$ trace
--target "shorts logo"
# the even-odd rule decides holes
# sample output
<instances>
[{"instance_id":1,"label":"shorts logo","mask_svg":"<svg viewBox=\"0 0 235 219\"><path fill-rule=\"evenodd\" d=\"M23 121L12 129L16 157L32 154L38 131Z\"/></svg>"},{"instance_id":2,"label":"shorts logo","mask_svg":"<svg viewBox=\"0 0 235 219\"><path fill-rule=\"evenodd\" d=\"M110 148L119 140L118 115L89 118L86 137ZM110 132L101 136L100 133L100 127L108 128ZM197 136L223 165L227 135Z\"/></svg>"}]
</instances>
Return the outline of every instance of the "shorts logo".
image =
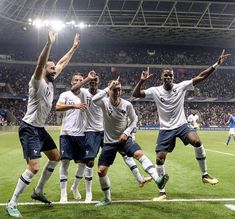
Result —
<instances>
[{"instance_id":1,"label":"shorts logo","mask_svg":"<svg viewBox=\"0 0 235 219\"><path fill-rule=\"evenodd\" d=\"M36 155L37 154L37 150L33 150L34 154Z\"/></svg>"}]
</instances>

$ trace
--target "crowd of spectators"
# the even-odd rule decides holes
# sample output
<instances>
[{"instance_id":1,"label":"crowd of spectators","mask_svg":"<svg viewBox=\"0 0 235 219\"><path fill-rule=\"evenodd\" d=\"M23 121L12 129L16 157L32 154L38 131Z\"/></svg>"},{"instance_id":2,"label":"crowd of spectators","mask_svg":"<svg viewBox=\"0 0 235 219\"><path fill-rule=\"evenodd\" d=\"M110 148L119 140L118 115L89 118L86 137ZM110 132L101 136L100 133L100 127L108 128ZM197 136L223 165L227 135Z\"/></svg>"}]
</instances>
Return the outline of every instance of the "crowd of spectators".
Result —
<instances>
[{"instance_id":1,"label":"crowd of spectators","mask_svg":"<svg viewBox=\"0 0 235 219\"><path fill-rule=\"evenodd\" d=\"M205 103L185 102L185 113L187 117L190 114L192 110L196 110L200 117L202 127L219 126L225 126L225 124L228 119L228 112L234 112L234 103ZM138 116L139 122L139 126L159 126L159 120L157 110L154 102L148 101L132 101L133 105ZM15 116L17 120L18 125L25 114L27 105L27 101L23 99L0 99L0 109L3 109L11 113ZM60 125L61 119L61 113L55 112L55 105L56 101L54 101L52 109L48 118L47 125Z\"/></svg>"},{"instance_id":2,"label":"crowd of spectators","mask_svg":"<svg viewBox=\"0 0 235 219\"><path fill-rule=\"evenodd\" d=\"M79 50L73 58L73 62L86 63L94 63L133 64L146 64L179 65L209 65L215 62L217 58L220 54L222 50L221 48L215 48L180 46L170 46L148 45L143 46L137 45L91 45L83 44L81 43ZM37 60L38 55L38 51L40 51L42 46L37 44L34 49L28 49L28 46L23 46L18 45L17 49L11 45L1 45L0 50L0 54L4 54L9 55L15 60L22 60L33 61ZM56 60L63 56L63 55L67 49L68 51L70 44L61 44L59 47L55 46L52 51L52 57ZM235 65L235 58L231 57L224 65L233 66ZM228 53L233 53L232 49L227 49Z\"/></svg>"},{"instance_id":3,"label":"crowd of spectators","mask_svg":"<svg viewBox=\"0 0 235 219\"><path fill-rule=\"evenodd\" d=\"M131 91L140 78L140 74L143 69L139 68L124 68L114 69L110 67L72 67L68 66L55 81L56 87L58 87L55 92L57 96L62 92L70 88L70 82L72 75L76 72L83 72L86 77L89 71L94 69L100 77L100 88L105 88L110 80L115 79L119 76L121 81L124 88L125 96L127 97L131 95ZM219 98L235 98L235 87L233 82L235 81L235 75L232 69L220 69L216 72L206 80L196 86L195 90L193 92L189 92L187 97ZM4 82L5 86L0 86L0 93L12 93L13 96L19 96L23 97L27 96L28 92L28 83L32 75L35 66L31 65L22 65L0 64L0 74L1 82ZM199 73L202 69L174 69L175 73L175 82L177 83L191 78ZM150 68L150 73L154 75L145 83L143 88L147 88L153 86L158 86L162 83L161 80L161 69Z\"/></svg>"}]
</instances>

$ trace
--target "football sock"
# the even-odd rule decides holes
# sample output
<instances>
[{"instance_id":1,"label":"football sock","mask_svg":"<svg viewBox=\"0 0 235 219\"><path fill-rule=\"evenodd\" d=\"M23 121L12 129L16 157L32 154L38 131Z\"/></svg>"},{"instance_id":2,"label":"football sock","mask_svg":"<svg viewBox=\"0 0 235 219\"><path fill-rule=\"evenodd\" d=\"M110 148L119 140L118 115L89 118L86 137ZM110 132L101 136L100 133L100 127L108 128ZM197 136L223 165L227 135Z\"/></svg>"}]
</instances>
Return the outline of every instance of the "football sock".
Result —
<instances>
[{"instance_id":1,"label":"football sock","mask_svg":"<svg viewBox=\"0 0 235 219\"><path fill-rule=\"evenodd\" d=\"M203 145L199 146L201 147L194 147L195 153L196 158L198 162L202 175L206 175L207 174L207 170L206 155L205 149Z\"/></svg>"},{"instance_id":2,"label":"football sock","mask_svg":"<svg viewBox=\"0 0 235 219\"><path fill-rule=\"evenodd\" d=\"M78 165L78 169L77 169L74 181L72 186L75 191L78 187L82 178L83 178L84 173L85 165L84 163L79 163Z\"/></svg>"},{"instance_id":3,"label":"football sock","mask_svg":"<svg viewBox=\"0 0 235 219\"><path fill-rule=\"evenodd\" d=\"M156 165L156 169L159 176L163 176L165 173L165 168L164 164L162 165ZM165 192L165 188L161 189L158 190L161 192Z\"/></svg>"},{"instance_id":4,"label":"football sock","mask_svg":"<svg viewBox=\"0 0 235 219\"><path fill-rule=\"evenodd\" d=\"M139 159L139 161L142 165L143 169L156 181L158 177L158 175L155 167L152 163L147 157L148 156L144 155Z\"/></svg>"},{"instance_id":5,"label":"football sock","mask_svg":"<svg viewBox=\"0 0 235 219\"><path fill-rule=\"evenodd\" d=\"M51 161L49 160L45 166L42 173L37 185L35 189L36 193L42 194L43 193L43 189L45 184L52 174L58 162L56 161Z\"/></svg>"},{"instance_id":6,"label":"football sock","mask_svg":"<svg viewBox=\"0 0 235 219\"><path fill-rule=\"evenodd\" d=\"M86 193L92 193L92 180L93 172L93 168L91 168L87 166L85 166L84 175L86 182Z\"/></svg>"},{"instance_id":7,"label":"football sock","mask_svg":"<svg viewBox=\"0 0 235 219\"><path fill-rule=\"evenodd\" d=\"M144 178L140 173L138 168L133 158L132 157L124 156L123 155L123 159L127 166L129 167L138 183L140 183L144 182L145 179Z\"/></svg>"},{"instance_id":8,"label":"football sock","mask_svg":"<svg viewBox=\"0 0 235 219\"><path fill-rule=\"evenodd\" d=\"M63 196L67 196L67 186L68 170L70 162L70 160L63 159L65 160L61 160L61 165L59 170L60 178L60 185L61 193L61 197Z\"/></svg>"},{"instance_id":9,"label":"football sock","mask_svg":"<svg viewBox=\"0 0 235 219\"><path fill-rule=\"evenodd\" d=\"M227 138L227 140L226 144L228 145L230 141L231 137L230 134Z\"/></svg>"},{"instance_id":10,"label":"football sock","mask_svg":"<svg viewBox=\"0 0 235 219\"><path fill-rule=\"evenodd\" d=\"M107 199L111 201L111 193L110 188L111 184L108 176L106 175L107 176L99 177L99 179L101 188L104 193L105 199Z\"/></svg>"},{"instance_id":11,"label":"football sock","mask_svg":"<svg viewBox=\"0 0 235 219\"><path fill-rule=\"evenodd\" d=\"M19 179L14 192L12 197L8 205L12 207L17 205L18 199L19 197L30 183L35 174L30 171L31 170L26 169L23 173Z\"/></svg>"}]
</instances>

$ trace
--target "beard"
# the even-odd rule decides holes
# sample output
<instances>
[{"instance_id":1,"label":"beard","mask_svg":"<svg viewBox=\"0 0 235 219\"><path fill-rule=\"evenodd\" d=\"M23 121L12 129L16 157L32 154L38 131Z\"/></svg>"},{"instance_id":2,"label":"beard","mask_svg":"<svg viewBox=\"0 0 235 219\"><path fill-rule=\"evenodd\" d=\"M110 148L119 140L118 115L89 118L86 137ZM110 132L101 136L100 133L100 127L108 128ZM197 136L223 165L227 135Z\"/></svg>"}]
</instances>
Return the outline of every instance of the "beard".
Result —
<instances>
[{"instance_id":1,"label":"beard","mask_svg":"<svg viewBox=\"0 0 235 219\"><path fill-rule=\"evenodd\" d=\"M48 81L53 83L55 79L54 76L50 75L51 74L46 74L46 77Z\"/></svg>"}]
</instances>

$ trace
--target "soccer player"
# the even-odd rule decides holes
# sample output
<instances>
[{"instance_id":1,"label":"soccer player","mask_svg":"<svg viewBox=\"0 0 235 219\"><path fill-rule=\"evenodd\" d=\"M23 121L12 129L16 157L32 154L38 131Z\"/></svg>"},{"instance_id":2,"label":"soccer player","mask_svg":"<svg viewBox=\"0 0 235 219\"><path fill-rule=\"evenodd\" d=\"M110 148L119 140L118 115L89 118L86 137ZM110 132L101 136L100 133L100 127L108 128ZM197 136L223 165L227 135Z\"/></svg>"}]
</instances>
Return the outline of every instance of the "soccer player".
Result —
<instances>
[{"instance_id":1,"label":"soccer player","mask_svg":"<svg viewBox=\"0 0 235 219\"><path fill-rule=\"evenodd\" d=\"M23 150L24 157L27 163L26 170L24 171L19 179L12 197L7 205L6 209L9 215L13 217L21 217L21 214L17 208L17 205L19 197L30 183L35 175L39 170L40 164L39 160L41 156L41 152L45 153L49 160L44 169L37 185L31 197L36 200L49 204L51 203L43 194L44 185L51 175L56 165L60 159L60 154L53 140L44 128L46 121L51 109L54 95L54 89L53 84L54 80L68 63L74 53L77 49L80 41L79 36L76 34L72 48L62 57L56 65L53 61L48 61L48 59L52 45L56 39L56 35L53 30L49 29L47 42L44 47L38 59L37 65L35 70L29 83L29 97L27 111L19 128L19 135Z\"/></svg>"},{"instance_id":2,"label":"soccer player","mask_svg":"<svg viewBox=\"0 0 235 219\"><path fill-rule=\"evenodd\" d=\"M60 136L60 151L61 155L60 178L60 182L61 194L60 203L67 203L67 185L68 171L69 165L71 160L74 160L78 164L80 170L84 165L83 163L85 155L84 142L84 127L86 123L85 119L85 114L84 110L86 110L88 106L84 103L82 103L80 92L71 89L70 91L63 92L60 96L56 104L56 110L63 112L62 126ZM83 79L83 74L77 73L72 76L71 85L73 86L82 81ZM79 199L79 194L76 194L76 198Z\"/></svg>"},{"instance_id":3,"label":"soccer player","mask_svg":"<svg viewBox=\"0 0 235 219\"><path fill-rule=\"evenodd\" d=\"M229 113L228 112L229 118L226 124L227 125L229 125L229 134L227 138L227 140L225 144L228 145L230 141L232 135L235 142L235 116L233 114Z\"/></svg>"},{"instance_id":4,"label":"soccer player","mask_svg":"<svg viewBox=\"0 0 235 219\"><path fill-rule=\"evenodd\" d=\"M177 136L181 139L185 145L190 144L194 147L196 158L198 161L202 176L202 181L213 185L217 184L218 180L210 176L207 171L206 154L204 147L200 139L195 130L189 128L187 122L184 111L184 98L187 90L191 90L199 83L204 80L216 70L229 55L223 51L216 63L200 73L199 75L192 79L184 81L178 84L173 83L174 77L174 73L172 68L166 68L162 70L161 78L163 81L163 85L155 87L152 87L146 90L140 90L143 83L151 77L148 70L142 72L140 80L134 89L133 94L134 97L142 97L153 98L157 107L160 123L160 131L158 137L156 149L157 159L156 157L157 171L159 175L165 174L165 169L164 164L167 154L173 151ZM160 193L159 197L152 199L155 201L163 200L167 197L164 188Z\"/></svg>"},{"instance_id":5,"label":"soccer player","mask_svg":"<svg viewBox=\"0 0 235 219\"><path fill-rule=\"evenodd\" d=\"M76 177L73 184L71 188L75 199L77 199L77 197L82 198L78 190L78 187L83 176L84 175L86 182L86 197L85 202L89 204L92 200L92 182L94 161L98 153L100 147L103 143L103 136L104 132L103 125L103 115L102 111L100 107L93 103L92 99L94 95L101 91L98 89L99 83L99 78L94 71L90 71L85 79L73 86L71 90L80 93L83 102L87 104L88 108L85 112L86 112L85 137L84 147L86 151L83 167L80 165L77 172ZM153 179L150 177L146 177L146 178L141 175L133 158L129 157L122 151L120 151L124 161L131 170L135 177L138 183L140 188ZM89 88L82 88L85 84L89 84Z\"/></svg>"},{"instance_id":6,"label":"soccer player","mask_svg":"<svg viewBox=\"0 0 235 219\"><path fill-rule=\"evenodd\" d=\"M196 131L199 127L199 116L197 115L195 110L192 110L192 113L188 116L187 120L190 128L194 129Z\"/></svg>"},{"instance_id":7,"label":"soccer player","mask_svg":"<svg viewBox=\"0 0 235 219\"><path fill-rule=\"evenodd\" d=\"M143 168L153 179L160 189L164 188L165 185L168 180L168 175L166 174L160 177L159 177L155 168L152 163L147 157L142 150L138 144L134 142L130 136L132 131L136 127L137 121L137 117L132 104L128 101L121 98L121 84L118 80L114 80L110 82L109 86L95 95L92 100L95 104L101 107L103 113L104 121L104 146L100 155L98 163L98 172L101 188L104 193L104 200L96 204L97 207L102 206L110 205L111 203L110 181L108 175L107 176L109 166L113 164L117 152L121 150L125 152L128 156L132 157L132 156L140 162ZM109 95L107 98L107 94Z\"/></svg>"}]
</instances>

